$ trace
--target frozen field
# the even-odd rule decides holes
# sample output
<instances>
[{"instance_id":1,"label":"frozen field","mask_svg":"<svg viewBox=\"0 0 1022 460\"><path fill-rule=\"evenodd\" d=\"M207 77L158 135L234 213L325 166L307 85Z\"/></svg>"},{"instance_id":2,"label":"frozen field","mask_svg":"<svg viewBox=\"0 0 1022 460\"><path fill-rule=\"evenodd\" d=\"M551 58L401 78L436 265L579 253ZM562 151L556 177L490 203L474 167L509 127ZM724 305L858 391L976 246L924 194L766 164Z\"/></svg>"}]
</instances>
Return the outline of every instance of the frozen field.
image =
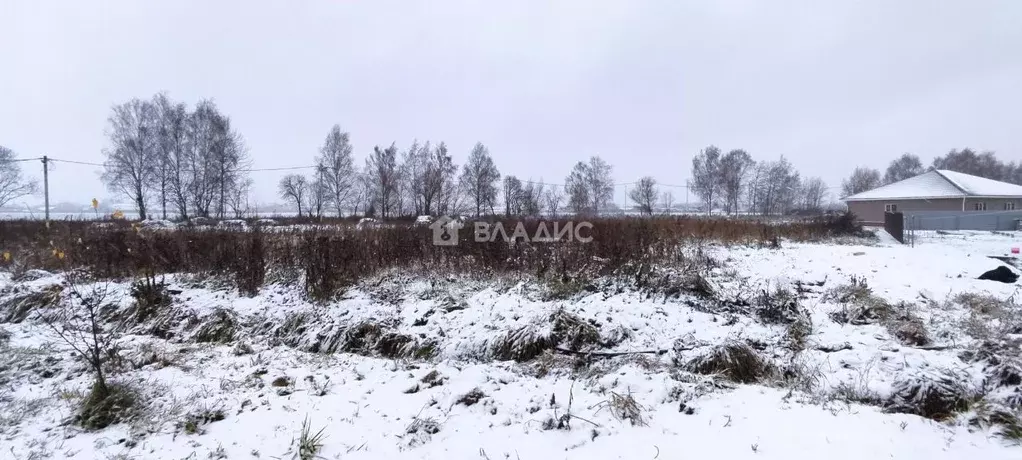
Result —
<instances>
[{"instance_id":1,"label":"frozen field","mask_svg":"<svg viewBox=\"0 0 1022 460\"><path fill-rule=\"evenodd\" d=\"M696 289L674 290L669 279L657 289L613 279L555 297L545 287L518 280L413 276L399 273L364 282L328 306L307 303L293 285L272 285L251 299L183 274L167 278L175 298L166 315L140 322L122 321L118 354L108 362L111 379L134 388L139 407L132 421L89 432L69 423L92 381L87 368L25 304L26 298L64 280L60 275L37 273L18 279L0 271L0 326L10 336L0 353L0 446L3 458L163 458L524 459L874 459L1019 459L1022 449L991 413L1022 415L1021 367L1017 348L1022 336L1017 285L975 279L1002 263L987 256L1003 256L1022 243L1022 233L920 234L913 248L886 239L825 244L782 243L780 248L706 246L692 250L706 265ZM127 283L113 284L111 319L128 317L133 305ZM302 424L320 436L314 455L302 451ZM718 351L732 364L750 353L760 361L737 370L714 361ZM932 410L949 393L956 411L935 416ZM930 418L912 414L922 407Z\"/></svg>"}]
</instances>

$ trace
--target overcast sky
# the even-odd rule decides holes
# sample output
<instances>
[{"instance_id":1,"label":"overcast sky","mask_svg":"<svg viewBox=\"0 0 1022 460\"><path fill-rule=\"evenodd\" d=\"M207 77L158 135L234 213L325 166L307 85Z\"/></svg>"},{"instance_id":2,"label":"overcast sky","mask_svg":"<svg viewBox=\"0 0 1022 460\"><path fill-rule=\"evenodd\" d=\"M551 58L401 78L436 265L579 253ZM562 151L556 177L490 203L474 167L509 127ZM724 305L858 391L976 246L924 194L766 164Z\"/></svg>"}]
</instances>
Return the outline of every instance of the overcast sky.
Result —
<instances>
[{"instance_id":1,"label":"overcast sky","mask_svg":"<svg viewBox=\"0 0 1022 460\"><path fill-rule=\"evenodd\" d=\"M618 183L652 175L664 184L685 184L693 155L706 145L745 149L757 160L788 157L804 175L819 176L835 187L858 164L882 167L902 152L914 152L927 161L956 147L996 150L1002 159L1022 161L1022 2L1016 1L619 1L238 1L44 1L0 0L0 142L24 157L42 156L100 163L106 142L104 132L111 105L162 91L189 104L212 97L245 137L255 168L308 165L333 123L351 133L358 165L375 144L407 146L414 139L446 142L460 165L476 141L486 143L502 173L561 183L575 162L598 154L611 163ZM61 164L50 178L54 201L86 201L109 196L93 167ZM255 173L255 202L275 202L278 173ZM24 166L39 177L35 163ZM674 196L684 202L684 188Z\"/></svg>"}]
</instances>

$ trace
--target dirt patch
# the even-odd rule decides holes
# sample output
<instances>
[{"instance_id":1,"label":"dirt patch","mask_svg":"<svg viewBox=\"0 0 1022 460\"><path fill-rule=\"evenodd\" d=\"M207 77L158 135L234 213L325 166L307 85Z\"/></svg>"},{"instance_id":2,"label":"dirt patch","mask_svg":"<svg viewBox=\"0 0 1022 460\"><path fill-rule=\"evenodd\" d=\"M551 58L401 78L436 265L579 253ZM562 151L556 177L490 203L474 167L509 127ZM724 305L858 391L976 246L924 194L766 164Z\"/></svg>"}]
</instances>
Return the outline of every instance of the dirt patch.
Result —
<instances>
[{"instance_id":1,"label":"dirt patch","mask_svg":"<svg viewBox=\"0 0 1022 460\"><path fill-rule=\"evenodd\" d=\"M1007 284L1013 284L1019 279L1019 275L1015 273L1009 268L1002 265L993 270L987 271L978 277L979 280L988 280L995 281Z\"/></svg>"}]
</instances>

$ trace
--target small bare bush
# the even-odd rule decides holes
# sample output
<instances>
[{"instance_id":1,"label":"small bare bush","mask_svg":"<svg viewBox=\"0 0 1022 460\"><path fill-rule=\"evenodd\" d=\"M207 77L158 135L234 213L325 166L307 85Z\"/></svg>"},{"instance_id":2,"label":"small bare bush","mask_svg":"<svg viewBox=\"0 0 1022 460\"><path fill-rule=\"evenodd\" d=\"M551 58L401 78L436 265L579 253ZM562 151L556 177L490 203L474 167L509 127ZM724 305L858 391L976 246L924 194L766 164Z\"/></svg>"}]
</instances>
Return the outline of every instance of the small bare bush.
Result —
<instances>
[{"instance_id":1,"label":"small bare bush","mask_svg":"<svg viewBox=\"0 0 1022 460\"><path fill-rule=\"evenodd\" d=\"M594 407L604 408L608 408L613 416L619 420L628 420L634 426L646 426L647 423L643 415L644 409L641 405L637 403L631 394L622 395L615 392L611 392L611 398L598 404Z\"/></svg>"},{"instance_id":2,"label":"small bare bush","mask_svg":"<svg viewBox=\"0 0 1022 460\"><path fill-rule=\"evenodd\" d=\"M893 312L893 308L888 302L874 294L864 279L853 277L849 284L836 287L828 293L825 299L841 304L842 309L831 314L831 319L840 324L862 325L880 323L889 317Z\"/></svg>"},{"instance_id":3,"label":"small bare bush","mask_svg":"<svg viewBox=\"0 0 1022 460\"><path fill-rule=\"evenodd\" d=\"M779 285L772 291L766 290L762 291L756 300L757 307L755 311L760 320L767 324L790 324L799 321L804 321L809 317L808 313L801 305L797 294L791 290Z\"/></svg>"}]
</instances>

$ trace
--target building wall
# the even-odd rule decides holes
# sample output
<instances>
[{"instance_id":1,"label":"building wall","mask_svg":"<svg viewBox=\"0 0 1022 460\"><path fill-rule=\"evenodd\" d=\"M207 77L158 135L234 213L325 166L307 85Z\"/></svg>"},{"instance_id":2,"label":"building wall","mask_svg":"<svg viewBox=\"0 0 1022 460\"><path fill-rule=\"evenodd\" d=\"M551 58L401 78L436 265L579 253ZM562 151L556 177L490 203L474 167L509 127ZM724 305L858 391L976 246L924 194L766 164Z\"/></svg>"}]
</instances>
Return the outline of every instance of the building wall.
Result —
<instances>
[{"instance_id":1,"label":"building wall","mask_svg":"<svg viewBox=\"0 0 1022 460\"><path fill-rule=\"evenodd\" d=\"M975 203L986 203L986 211L1005 211L1011 209L1006 209L1005 203L1014 203L1014 210L1022 211L1022 199L989 199L967 198L965 211L975 211Z\"/></svg>"},{"instance_id":2,"label":"building wall","mask_svg":"<svg viewBox=\"0 0 1022 460\"><path fill-rule=\"evenodd\" d=\"M894 204L899 212L908 213L919 211L962 211L964 202L960 199L911 200L865 201L848 202L849 211L856 215L859 220L867 223L880 224L884 223L884 215L887 204ZM975 203L986 203L986 212L1005 212L1005 203L1014 203L1014 211L1022 211L1022 199L993 199L967 198L964 203L965 213L978 212L975 208Z\"/></svg>"},{"instance_id":3,"label":"building wall","mask_svg":"<svg viewBox=\"0 0 1022 460\"><path fill-rule=\"evenodd\" d=\"M935 200L901 200L879 201L856 201L848 202L848 209L861 221L878 225L883 224L886 205L894 204L899 212L926 211L962 211L962 199L937 199Z\"/></svg>"}]
</instances>

